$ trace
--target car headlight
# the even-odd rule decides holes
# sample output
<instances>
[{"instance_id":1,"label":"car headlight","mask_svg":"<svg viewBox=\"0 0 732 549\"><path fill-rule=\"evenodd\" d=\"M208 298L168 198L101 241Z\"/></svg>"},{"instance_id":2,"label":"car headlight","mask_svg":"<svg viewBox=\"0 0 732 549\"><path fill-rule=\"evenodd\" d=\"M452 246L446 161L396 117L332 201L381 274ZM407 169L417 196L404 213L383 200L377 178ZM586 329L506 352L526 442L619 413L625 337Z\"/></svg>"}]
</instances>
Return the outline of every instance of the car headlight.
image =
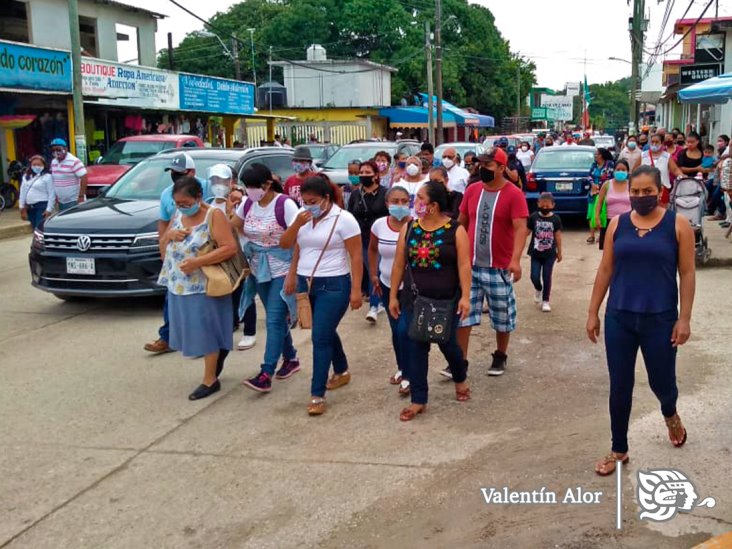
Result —
<instances>
[{"instance_id":1,"label":"car headlight","mask_svg":"<svg viewBox=\"0 0 732 549\"><path fill-rule=\"evenodd\" d=\"M159 236L157 232L152 233L146 233L138 234L135 238L132 244L131 249L135 250L148 249L157 249L159 246Z\"/></svg>"},{"instance_id":2,"label":"car headlight","mask_svg":"<svg viewBox=\"0 0 732 549\"><path fill-rule=\"evenodd\" d=\"M33 233L33 240L32 245L37 248L43 248L44 244L44 234L41 230L35 229Z\"/></svg>"}]
</instances>

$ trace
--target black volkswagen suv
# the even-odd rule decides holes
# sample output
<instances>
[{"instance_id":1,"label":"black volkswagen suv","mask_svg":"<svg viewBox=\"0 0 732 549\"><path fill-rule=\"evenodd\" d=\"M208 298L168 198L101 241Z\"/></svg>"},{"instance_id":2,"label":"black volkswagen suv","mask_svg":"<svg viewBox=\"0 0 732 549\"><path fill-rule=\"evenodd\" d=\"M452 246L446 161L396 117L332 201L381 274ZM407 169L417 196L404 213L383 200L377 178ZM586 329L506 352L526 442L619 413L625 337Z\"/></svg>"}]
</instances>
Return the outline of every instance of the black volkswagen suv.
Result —
<instances>
[{"instance_id":1,"label":"black volkswagen suv","mask_svg":"<svg viewBox=\"0 0 732 549\"><path fill-rule=\"evenodd\" d=\"M156 284L161 265L158 243L157 223L159 218L159 198L162 191L173 182L165 169L179 150L159 154L141 162L122 176L118 182L99 197L51 217L34 234L29 259L33 286L53 294L62 299L77 297L119 297L146 296L165 293L165 289ZM210 167L219 163L229 164L237 174L253 162L262 162L284 179L292 173L291 164L292 150L271 147L254 149L186 149L194 160L198 177L206 177Z\"/></svg>"}]
</instances>

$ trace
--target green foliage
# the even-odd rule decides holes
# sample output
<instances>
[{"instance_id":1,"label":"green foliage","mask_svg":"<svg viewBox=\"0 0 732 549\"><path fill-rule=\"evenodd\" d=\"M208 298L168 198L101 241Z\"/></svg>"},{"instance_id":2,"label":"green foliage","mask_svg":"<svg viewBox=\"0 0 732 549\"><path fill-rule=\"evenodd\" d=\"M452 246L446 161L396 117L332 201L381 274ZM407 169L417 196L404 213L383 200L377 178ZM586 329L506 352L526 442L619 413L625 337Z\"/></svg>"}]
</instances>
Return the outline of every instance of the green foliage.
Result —
<instances>
[{"instance_id":1,"label":"green foliage","mask_svg":"<svg viewBox=\"0 0 732 549\"><path fill-rule=\"evenodd\" d=\"M589 109L591 122L594 127L609 129L622 127L627 125L629 118L629 102L630 78L626 78L613 82L608 82L601 84L588 84L592 100ZM582 99L576 98L575 103L575 121L581 121Z\"/></svg>"},{"instance_id":2,"label":"green foliage","mask_svg":"<svg viewBox=\"0 0 732 549\"><path fill-rule=\"evenodd\" d=\"M251 80L252 66L248 28L254 28L256 73L259 82L267 81L269 49L271 44L274 59L302 60L309 45L316 43L324 46L330 58L362 58L396 67L399 71L392 76L392 102L397 105L403 97L409 99L419 92L427 92L425 57L425 23L430 22L434 33L435 14L433 0L247 0L231 7L227 12L216 14L210 21L224 40L233 33L240 38L239 55L243 77ZM535 65L511 54L508 43L496 28L493 15L487 8L460 0L443 0L443 87L445 99L460 106L469 106L498 118L515 115L519 70L521 83L520 90L522 104L535 80ZM188 35L174 51L175 70L233 78L233 61L225 55L217 39L192 33ZM158 56L159 67L168 68L168 56L165 50ZM275 69L275 80L282 73Z\"/></svg>"}]
</instances>

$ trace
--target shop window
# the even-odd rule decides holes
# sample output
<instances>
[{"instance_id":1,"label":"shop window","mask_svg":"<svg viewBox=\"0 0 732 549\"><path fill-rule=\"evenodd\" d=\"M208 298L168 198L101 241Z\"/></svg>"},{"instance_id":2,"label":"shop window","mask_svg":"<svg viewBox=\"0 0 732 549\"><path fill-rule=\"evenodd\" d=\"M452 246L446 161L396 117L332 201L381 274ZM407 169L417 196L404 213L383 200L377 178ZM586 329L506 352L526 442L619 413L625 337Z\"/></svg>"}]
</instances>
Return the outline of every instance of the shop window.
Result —
<instances>
[{"instance_id":1,"label":"shop window","mask_svg":"<svg viewBox=\"0 0 732 549\"><path fill-rule=\"evenodd\" d=\"M117 23L116 27L117 53L117 57L120 62L125 63L139 64L139 52L138 29L134 27Z\"/></svg>"},{"instance_id":2,"label":"shop window","mask_svg":"<svg viewBox=\"0 0 732 549\"><path fill-rule=\"evenodd\" d=\"M98 48L97 41L97 27L95 18L80 16L79 19L80 37L80 41L82 49L82 54L88 56L97 57Z\"/></svg>"},{"instance_id":3,"label":"shop window","mask_svg":"<svg viewBox=\"0 0 732 549\"><path fill-rule=\"evenodd\" d=\"M15 0L3 0L0 4L0 39L26 43L30 43L27 7L28 4Z\"/></svg>"}]
</instances>

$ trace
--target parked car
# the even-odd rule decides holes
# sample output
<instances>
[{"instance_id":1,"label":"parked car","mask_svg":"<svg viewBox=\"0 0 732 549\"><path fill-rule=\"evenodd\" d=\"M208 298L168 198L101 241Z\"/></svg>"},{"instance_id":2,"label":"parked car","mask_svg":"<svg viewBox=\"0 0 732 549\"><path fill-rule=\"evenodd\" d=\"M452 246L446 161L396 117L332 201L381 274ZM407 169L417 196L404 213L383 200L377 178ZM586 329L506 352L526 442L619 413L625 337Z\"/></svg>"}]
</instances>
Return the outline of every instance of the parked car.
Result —
<instances>
[{"instance_id":1,"label":"parked car","mask_svg":"<svg viewBox=\"0 0 732 549\"><path fill-rule=\"evenodd\" d=\"M342 185L348 184L348 164L353 160L364 161L372 158L378 151L386 151L393 157L398 153L404 152L408 155L416 155L420 152L421 144L415 140L407 140L395 142L365 141L349 144L342 147L330 158L326 162L322 167L321 172L329 177L334 183Z\"/></svg>"},{"instance_id":2,"label":"parked car","mask_svg":"<svg viewBox=\"0 0 732 549\"><path fill-rule=\"evenodd\" d=\"M592 137L596 147L600 147L608 149L612 153L616 152L616 146L615 137L608 135L597 135Z\"/></svg>"},{"instance_id":3,"label":"parked car","mask_svg":"<svg viewBox=\"0 0 732 549\"><path fill-rule=\"evenodd\" d=\"M34 234L29 259L33 286L64 299L76 297L124 297L163 294L166 290L156 284L161 262L158 244L157 224L159 216L159 198L162 191L172 183L170 173L165 170L177 152L168 151L142 161L125 173L113 187L104 189L100 196L51 217ZM187 150L196 164L197 176L205 178L210 167L219 163L228 163L237 174L254 162L263 162L284 179L291 173L292 150L271 147L258 149L226 149L204 148Z\"/></svg>"},{"instance_id":4,"label":"parked car","mask_svg":"<svg viewBox=\"0 0 732 549\"><path fill-rule=\"evenodd\" d=\"M336 145L328 143L306 143L305 145L309 150L313 158L313 164L318 167L320 167L340 148Z\"/></svg>"},{"instance_id":5,"label":"parked car","mask_svg":"<svg viewBox=\"0 0 732 549\"><path fill-rule=\"evenodd\" d=\"M518 147L519 142L519 138L515 136L510 136L506 135L502 136L498 135L499 136L488 136L483 142L484 148L489 149L495 146L496 141L502 137L505 137L508 141L508 146L514 146Z\"/></svg>"},{"instance_id":6,"label":"parked car","mask_svg":"<svg viewBox=\"0 0 732 549\"><path fill-rule=\"evenodd\" d=\"M486 151L485 147L480 143L462 142L457 142L453 143L445 143L438 146L435 150L435 159L441 159L445 149L450 147L455 148L461 159L465 159L465 154L469 152L473 152L479 155L485 153Z\"/></svg>"},{"instance_id":7,"label":"parked car","mask_svg":"<svg viewBox=\"0 0 732 549\"><path fill-rule=\"evenodd\" d=\"M569 215L585 215L587 211L587 203L591 182L589 172L594 159L596 148L591 146L573 146L571 147L545 147L539 150L530 170L527 175L526 196L531 212L536 210L536 202L541 192L551 192L554 196L556 204L555 213Z\"/></svg>"},{"instance_id":8,"label":"parked car","mask_svg":"<svg viewBox=\"0 0 732 549\"><path fill-rule=\"evenodd\" d=\"M130 168L141 161L160 152L170 149L204 147L203 141L196 136L187 135L157 134L125 137L114 143L104 156L100 157L95 163L87 168L88 176L87 197L92 198L98 195L101 189L107 186L112 185Z\"/></svg>"}]
</instances>

